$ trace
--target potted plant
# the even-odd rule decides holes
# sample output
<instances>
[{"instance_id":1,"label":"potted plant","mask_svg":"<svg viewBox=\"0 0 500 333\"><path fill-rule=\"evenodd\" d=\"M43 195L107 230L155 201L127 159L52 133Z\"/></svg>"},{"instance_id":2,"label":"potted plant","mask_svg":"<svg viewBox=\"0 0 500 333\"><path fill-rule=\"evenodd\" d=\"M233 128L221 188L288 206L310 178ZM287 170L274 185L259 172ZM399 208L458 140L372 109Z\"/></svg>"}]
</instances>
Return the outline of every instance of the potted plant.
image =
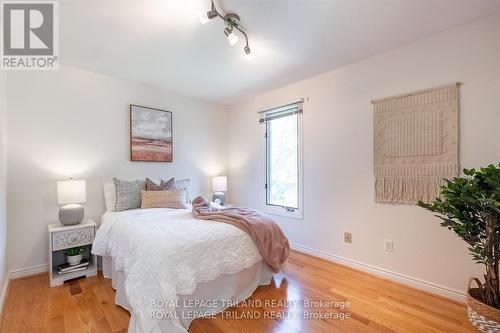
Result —
<instances>
[{"instance_id":1,"label":"potted plant","mask_svg":"<svg viewBox=\"0 0 500 333\"><path fill-rule=\"evenodd\" d=\"M436 216L442 220L441 225L453 231L469 245L469 251L475 261L485 266L484 284L477 278L470 278L467 299L468 315L471 323L479 332L500 332L500 297L499 274L500 248L500 164L487 166L478 170L472 169L464 169L464 176L448 180L441 188L442 198L436 198L430 205L419 201L418 205L437 214ZM472 281L476 283L478 288L471 288Z\"/></svg>"},{"instance_id":2,"label":"potted plant","mask_svg":"<svg viewBox=\"0 0 500 333\"><path fill-rule=\"evenodd\" d=\"M70 266L78 265L82 260L82 255L84 252L84 248L82 247L74 247L76 248L71 248L65 251L65 254L67 258L67 260Z\"/></svg>"}]
</instances>

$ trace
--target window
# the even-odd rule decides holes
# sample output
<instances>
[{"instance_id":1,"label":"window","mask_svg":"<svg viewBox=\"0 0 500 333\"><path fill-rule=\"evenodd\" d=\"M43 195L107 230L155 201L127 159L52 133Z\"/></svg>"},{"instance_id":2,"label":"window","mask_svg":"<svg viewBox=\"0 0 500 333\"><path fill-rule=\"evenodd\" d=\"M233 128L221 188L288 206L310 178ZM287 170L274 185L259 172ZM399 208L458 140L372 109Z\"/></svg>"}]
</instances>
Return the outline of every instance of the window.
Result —
<instances>
[{"instance_id":1,"label":"window","mask_svg":"<svg viewBox=\"0 0 500 333\"><path fill-rule=\"evenodd\" d=\"M298 102L261 112L261 117L260 122L265 125L266 176L266 182L265 186L266 196L266 206L269 212L294 217L302 217L302 193L301 174L302 170L301 165L301 136L302 102Z\"/></svg>"}]
</instances>

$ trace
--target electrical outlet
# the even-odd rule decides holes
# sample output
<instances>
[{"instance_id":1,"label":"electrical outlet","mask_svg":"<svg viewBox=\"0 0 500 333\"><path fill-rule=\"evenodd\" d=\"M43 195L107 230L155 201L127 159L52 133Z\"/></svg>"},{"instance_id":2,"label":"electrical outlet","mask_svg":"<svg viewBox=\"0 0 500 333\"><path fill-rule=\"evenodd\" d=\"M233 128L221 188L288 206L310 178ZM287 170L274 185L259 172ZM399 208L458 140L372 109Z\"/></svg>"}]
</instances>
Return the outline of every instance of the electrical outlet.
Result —
<instances>
[{"instance_id":1,"label":"electrical outlet","mask_svg":"<svg viewBox=\"0 0 500 333\"><path fill-rule=\"evenodd\" d=\"M388 239L385 239L384 242L384 251L388 253L392 253L393 251L393 241Z\"/></svg>"},{"instance_id":2,"label":"electrical outlet","mask_svg":"<svg viewBox=\"0 0 500 333\"><path fill-rule=\"evenodd\" d=\"M344 235L344 242L347 243L352 243L352 234L349 232L345 232Z\"/></svg>"}]
</instances>

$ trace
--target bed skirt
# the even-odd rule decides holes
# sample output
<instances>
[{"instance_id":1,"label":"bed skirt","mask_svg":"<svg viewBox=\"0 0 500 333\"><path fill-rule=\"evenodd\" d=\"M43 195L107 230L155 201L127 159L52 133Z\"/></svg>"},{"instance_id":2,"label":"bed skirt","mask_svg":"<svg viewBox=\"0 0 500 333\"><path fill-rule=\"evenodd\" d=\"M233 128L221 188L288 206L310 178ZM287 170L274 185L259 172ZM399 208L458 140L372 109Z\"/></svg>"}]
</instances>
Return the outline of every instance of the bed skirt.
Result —
<instances>
[{"instance_id":1,"label":"bed skirt","mask_svg":"<svg viewBox=\"0 0 500 333\"><path fill-rule=\"evenodd\" d=\"M268 265L261 261L238 273L234 274L224 274L212 281L198 284L194 292L189 295L178 295L179 300L177 310L177 315L183 327L179 327L177 322L168 319L164 319L159 322L159 326L162 332L175 333L186 333L191 323L196 317L191 316L192 313L200 313L208 311L214 313L222 311L225 307L216 307L210 308L193 306L195 300L199 301L202 300L208 301L219 300L230 301L234 304L249 298L259 285L267 285L271 283L272 276L272 272ZM130 310L130 306L127 300L124 288L125 272L114 270L115 266L111 257L102 257L102 268L103 276L112 280L112 287L116 290L115 303L128 311L131 315L128 332L131 333L140 333L137 327L135 315ZM190 305L189 307L183 307L184 303Z\"/></svg>"}]
</instances>

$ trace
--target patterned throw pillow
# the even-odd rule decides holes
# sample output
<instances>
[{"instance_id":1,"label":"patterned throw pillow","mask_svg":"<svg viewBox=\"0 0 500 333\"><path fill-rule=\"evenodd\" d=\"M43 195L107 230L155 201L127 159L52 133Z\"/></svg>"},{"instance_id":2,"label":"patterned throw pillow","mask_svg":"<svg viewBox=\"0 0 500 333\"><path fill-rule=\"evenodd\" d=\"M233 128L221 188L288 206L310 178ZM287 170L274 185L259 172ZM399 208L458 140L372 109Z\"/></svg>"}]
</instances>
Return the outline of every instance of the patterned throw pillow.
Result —
<instances>
[{"instance_id":1,"label":"patterned throw pillow","mask_svg":"<svg viewBox=\"0 0 500 333\"><path fill-rule=\"evenodd\" d=\"M141 206L141 191L145 189L145 181L138 180L130 182L131 181L126 181L115 178L113 178L116 189L116 205L115 210L118 211L124 211L124 210L140 208Z\"/></svg>"},{"instance_id":2,"label":"patterned throw pillow","mask_svg":"<svg viewBox=\"0 0 500 333\"><path fill-rule=\"evenodd\" d=\"M163 190L171 190L176 189L175 183L176 183L174 178L169 179L171 180L166 181L162 179L160 187L161 186Z\"/></svg>"},{"instance_id":3,"label":"patterned throw pillow","mask_svg":"<svg viewBox=\"0 0 500 333\"><path fill-rule=\"evenodd\" d=\"M186 191L183 189L173 189L175 190L155 191L141 191L142 201L141 208L169 208L186 209L185 201L186 203Z\"/></svg>"},{"instance_id":4,"label":"patterned throw pillow","mask_svg":"<svg viewBox=\"0 0 500 333\"><path fill-rule=\"evenodd\" d=\"M165 181L162 178L160 185L156 184L155 182L148 178L147 177L145 181L146 185L146 191L155 191L170 190L175 189L175 182L174 178L169 179L171 180Z\"/></svg>"}]
</instances>

